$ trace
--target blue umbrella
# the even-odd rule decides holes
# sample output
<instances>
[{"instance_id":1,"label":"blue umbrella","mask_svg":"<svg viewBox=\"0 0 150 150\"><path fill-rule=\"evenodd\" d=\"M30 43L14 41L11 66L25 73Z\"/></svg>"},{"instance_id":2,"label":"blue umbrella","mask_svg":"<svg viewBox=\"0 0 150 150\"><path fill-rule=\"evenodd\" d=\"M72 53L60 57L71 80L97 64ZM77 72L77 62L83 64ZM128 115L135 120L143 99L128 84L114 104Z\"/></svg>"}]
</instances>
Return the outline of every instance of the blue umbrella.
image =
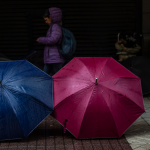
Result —
<instances>
[{"instance_id":1,"label":"blue umbrella","mask_svg":"<svg viewBox=\"0 0 150 150\"><path fill-rule=\"evenodd\" d=\"M4 140L17 139L24 138L28 136L40 122L54 110L53 105L53 100L52 87L53 82L52 77L42 71L30 63L26 60L21 60L17 61L10 61L0 62L0 140Z\"/></svg>"}]
</instances>

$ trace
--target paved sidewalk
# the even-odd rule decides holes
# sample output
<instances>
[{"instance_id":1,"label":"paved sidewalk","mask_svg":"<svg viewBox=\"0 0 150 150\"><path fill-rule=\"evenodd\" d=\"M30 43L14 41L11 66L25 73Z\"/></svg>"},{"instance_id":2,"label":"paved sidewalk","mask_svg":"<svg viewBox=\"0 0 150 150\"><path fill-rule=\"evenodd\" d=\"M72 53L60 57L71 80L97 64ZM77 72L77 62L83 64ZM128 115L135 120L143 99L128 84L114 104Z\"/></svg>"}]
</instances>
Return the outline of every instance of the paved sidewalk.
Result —
<instances>
[{"instance_id":1,"label":"paved sidewalk","mask_svg":"<svg viewBox=\"0 0 150 150\"><path fill-rule=\"evenodd\" d=\"M145 113L135 121L129 129L125 132L125 136L126 138L133 150L150 150L150 96L147 96L142 99L144 99Z\"/></svg>"},{"instance_id":2,"label":"paved sidewalk","mask_svg":"<svg viewBox=\"0 0 150 150\"><path fill-rule=\"evenodd\" d=\"M67 131L66 135L63 132L63 127L54 119L50 115L32 132L27 138L22 140L2 141L0 143L0 150L133 150L150 150L150 96L147 96L143 98L146 112L133 123L132 125L125 133L120 139L101 139L81 140L77 140L72 134Z\"/></svg>"},{"instance_id":3,"label":"paved sidewalk","mask_svg":"<svg viewBox=\"0 0 150 150\"><path fill-rule=\"evenodd\" d=\"M63 132L63 127L54 119L49 115L33 132L29 135L29 137L23 140L2 141L0 143L0 150L132 150L132 149L129 144L126 140L124 136L123 136L119 139L102 139L82 140L78 140L71 134L67 131L67 132L65 135Z\"/></svg>"}]
</instances>

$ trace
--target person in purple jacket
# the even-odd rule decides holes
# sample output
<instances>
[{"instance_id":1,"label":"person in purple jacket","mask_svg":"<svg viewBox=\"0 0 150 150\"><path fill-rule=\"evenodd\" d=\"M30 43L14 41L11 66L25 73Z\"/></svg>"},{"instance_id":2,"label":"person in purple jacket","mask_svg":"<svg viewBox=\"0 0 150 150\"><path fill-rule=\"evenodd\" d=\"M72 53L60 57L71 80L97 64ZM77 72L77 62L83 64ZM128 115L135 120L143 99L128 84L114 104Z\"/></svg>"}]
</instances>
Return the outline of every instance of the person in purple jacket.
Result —
<instances>
[{"instance_id":1,"label":"person in purple jacket","mask_svg":"<svg viewBox=\"0 0 150 150\"><path fill-rule=\"evenodd\" d=\"M46 37L39 37L37 40L37 42L44 44L45 44L44 55L44 72L48 73L48 74L52 72L53 69L54 73L58 72L62 67L65 60L64 59L60 53L57 47L57 45L61 43L62 37L62 31L61 27L57 24L54 23L58 23L61 24L62 20L62 12L60 8L52 7L47 10L46 11L43 17L45 21L45 23L49 24L50 26L47 32ZM52 30L51 28L52 26Z\"/></svg>"}]
</instances>

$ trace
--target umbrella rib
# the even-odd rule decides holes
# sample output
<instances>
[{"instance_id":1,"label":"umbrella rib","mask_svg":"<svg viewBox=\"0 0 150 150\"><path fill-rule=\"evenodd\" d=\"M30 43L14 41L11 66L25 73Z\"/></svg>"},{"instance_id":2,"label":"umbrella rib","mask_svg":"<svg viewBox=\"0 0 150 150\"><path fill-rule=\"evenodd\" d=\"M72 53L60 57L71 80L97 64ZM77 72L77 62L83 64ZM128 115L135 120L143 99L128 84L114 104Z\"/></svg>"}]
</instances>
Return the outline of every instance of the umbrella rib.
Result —
<instances>
[{"instance_id":1,"label":"umbrella rib","mask_svg":"<svg viewBox=\"0 0 150 150\"><path fill-rule=\"evenodd\" d=\"M135 79L135 78L135 77L131 77L124 76L120 77L112 78L110 79L101 81L101 82L105 82L111 80L113 80L119 78L124 78ZM140 78L138 77L136 78L136 79Z\"/></svg>"},{"instance_id":2,"label":"umbrella rib","mask_svg":"<svg viewBox=\"0 0 150 150\"><path fill-rule=\"evenodd\" d=\"M72 113L71 112L68 118L70 118L71 114L74 112L75 109L77 108L78 105L80 104L80 100L74 109L72 110ZM88 101L87 106L89 104L89 102L91 100L91 96L90 97ZM92 85L92 86L91 85L87 87L86 88L90 88L95 85ZM82 126L83 118L80 126ZM80 128L79 133L80 133L81 128ZM81 90L77 92L76 93L80 92ZM86 109L85 109L85 112L86 112ZM91 95L93 95L91 94ZM79 134L78 135L79 136ZM91 87L90 86L91 86ZM85 89L85 88L84 88ZM83 89L82 89L83 90ZM93 93L93 92L92 92Z\"/></svg>"},{"instance_id":3,"label":"umbrella rib","mask_svg":"<svg viewBox=\"0 0 150 150\"><path fill-rule=\"evenodd\" d=\"M105 101L108 108L110 112L110 114L114 122L115 126L118 136L119 138L119 134L117 129L115 120L114 119L110 109L106 101ZM103 99L105 100L103 96L102 94Z\"/></svg>"},{"instance_id":4,"label":"umbrella rib","mask_svg":"<svg viewBox=\"0 0 150 150\"><path fill-rule=\"evenodd\" d=\"M4 77L5 68L6 70L8 63L5 67L4 72L2 72L2 81Z\"/></svg>"},{"instance_id":5,"label":"umbrella rib","mask_svg":"<svg viewBox=\"0 0 150 150\"><path fill-rule=\"evenodd\" d=\"M92 84L88 86L79 90L80 91L77 91L74 93L70 95L64 99L59 103L55 106L55 110L57 107L60 107L58 106L62 104L60 103L62 103L68 98L82 91L83 90L90 88L93 84Z\"/></svg>"},{"instance_id":6,"label":"umbrella rib","mask_svg":"<svg viewBox=\"0 0 150 150\"><path fill-rule=\"evenodd\" d=\"M16 68L16 67L24 62L25 61L20 61L22 62L19 62L11 68L11 69L8 73L5 78L5 82L3 83L4 85L7 81L7 77L12 73L11 71ZM34 67L38 69L39 69L39 68L29 62L27 63L29 63ZM28 69L30 70L26 70L22 72L20 73L23 73L28 71L32 71L32 69ZM47 74L43 72L45 75L50 76L48 75ZM16 81L18 80L13 80ZM35 77L34 75L33 77ZM45 76L45 78L46 78L46 77ZM9 82L8 81L8 83L9 83Z\"/></svg>"},{"instance_id":7,"label":"umbrella rib","mask_svg":"<svg viewBox=\"0 0 150 150\"><path fill-rule=\"evenodd\" d=\"M60 103L55 106L55 110L58 106L59 108L59 104L60 106L66 99L75 94L77 94L82 91L86 89L88 89L92 86L94 85L89 85L89 86L78 91L70 95L66 98L61 101ZM74 109L73 109L68 118L70 118L71 115L80 103L80 100ZM58 120L58 122L59 122L59 121ZM82 123L81 122L81 124L82 124ZM80 132L80 131L79 130L79 132Z\"/></svg>"},{"instance_id":8,"label":"umbrella rib","mask_svg":"<svg viewBox=\"0 0 150 150\"><path fill-rule=\"evenodd\" d=\"M116 127L116 124L112 115L113 114L110 113L114 122L117 133L118 133L118 131ZM92 91L91 96L89 100L90 101L93 93ZM105 102L105 100L102 94L101 94L104 100ZM106 104L108 108L109 108L107 104L107 101ZM108 110L111 112L110 109ZM84 120L84 119L85 118L81 119ZM81 125L82 127L82 122ZM88 102L88 104L89 104L89 103ZM86 108L86 110L87 110L87 109ZM86 114L86 111L85 112ZM81 131L81 128L80 129ZM80 131L79 132L80 134Z\"/></svg>"},{"instance_id":9,"label":"umbrella rib","mask_svg":"<svg viewBox=\"0 0 150 150\"><path fill-rule=\"evenodd\" d=\"M120 105L118 105L118 103L116 103L118 107L120 108L121 111L121 110L125 117L127 118L127 120L131 123L133 123L128 119L127 115L124 112ZM112 90L113 92L117 92ZM126 97L130 101L130 99ZM133 102L135 104L132 100L131 102ZM111 89L110 89L111 90ZM138 105L137 106L138 106ZM124 131L125 132L125 131Z\"/></svg>"},{"instance_id":10,"label":"umbrella rib","mask_svg":"<svg viewBox=\"0 0 150 150\"><path fill-rule=\"evenodd\" d=\"M118 134L118 138L119 136L119 135L116 125L116 123L113 116L111 111L106 101L107 108L108 107L113 120L115 125L116 130ZM103 95L102 94L102 96L103 96ZM103 98L104 100L104 97Z\"/></svg>"},{"instance_id":11,"label":"umbrella rib","mask_svg":"<svg viewBox=\"0 0 150 150\"><path fill-rule=\"evenodd\" d=\"M19 124L20 128L22 132L23 137L25 137L23 131L17 118L14 110L9 100L7 91L4 87L4 89L6 93L7 94L3 93L6 95L8 102L12 108L14 113L14 117L15 116L17 121Z\"/></svg>"},{"instance_id":12,"label":"umbrella rib","mask_svg":"<svg viewBox=\"0 0 150 150\"><path fill-rule=\"evenodd\" d=\"M68 69L64 68L64 70L73 71L71 72L80 73L78 72L71 69ZM81 80L85 80L89 81L89 79L86 79L85 76L81 76L84 78ZM65 77L70 78L68 76L64 76L62 77L55 77L58 78L67 78ZM75 79L77 78L75 77L71 77ZM82 74L80 74L80 75L81 75Z\"/></svg>"},{"instance_id":13,"label":"umbrella rib","mask_svg":"<svg viewBox=\"0 0 150 150\"><path fill-rule=\"evenodd\" d=\"M121 95L125 97L131 102L132 102L136 105L141 108L141 107L134 102L130 100L130 98L125 95L122 94L117 91L110 89L110 88L103 85L100 85L108 89Z\"/></svg>"},{"instance_id":14,"label":"umbrella rib","mask_svg":"<svg viewBox=\"0 0 150 150\"><path fill-rule=\"evenodd\" d=\"M105 65L104 65L98 78L100 77L103 71L105 66L108 62L110 59L110 57L105 63Z\"/></svg>"},{"instance_id":15,"label":"umbrella rib","mask_svg":"<svg viewBox=\"0 0 150 150\"><path fill-rule=\"evenodd\" d=\"M12 70L22 63L23 61L16 63L7 74L5 78L6 80L7 78L10 74L11 74Z\"/></svg>"},{"instance_id":16,"label":"umbrella rib","mask_svg":"<svg viewBox=\"0 0 150 150\"><path fill-rule=\"evenodd\" d=\"M80 128L78 136L79 139L81 128L82 128L82 124L84 119L84 117L83 117ZM93 92L92 92L87 104L88 107L89 102L91 99ZM85 113L84 114L86 113L87 109L85 109ZM86 108L87 108L87 107L86 106Z\"/></svg>"},{"instance_id":17,"label":"umbrella rib","mask_svg":"<svg viewBox=\"0 0 150 150\"><path fill-rule=\"evenodd\" d=\"M24 93L15 89L11 88L11 90L8 86L7 89L13 92L14 91L19 93L24 94L28 96L31 96L34 100L35 98L33 96L29 95L26 93ZM52 109L50 108L43 103L38 99L36 99L37 101L45 107L49 109Z\"/></svg>"},{"instance_id":18,"label":"umbrella rib","mask_svg":"<svg viewBox=\"0 0 150 150\"><path fill-rule=\"evenodd\" d=\"M79 59L78 59L87 69L91 76L93 77L91 73L85 64Z\"/></svg>"},{"instance_id":19,"label":"umbrella rib","mask_svg":"<svg viewBox=\"0 0 150 150\"><path fill-rule=\"evenodd\" d=\"M76 78L76 77L67 77L67 76L66 77L64 76L64 77L60 77L60 78L54 78L54 80L57 79L59 80L60 79L60 80L68 80L68 78L70 78L70 79L77 79L77 80L80 80L83 81L84 80L84 81L88 81L88 82L93 83L90 80L87 79L80 79L80 78ZM67 78L67 79L66 79Z\"/></svg>"},{"instance_id":20,"label":"umbrella rib","mask_svg":"<svg viewBox=\"0 0 150 150\"><path fill-rule=\"evenodd\" d=\"M102 70L100 75L98 76L100 77L102 73L102 71L103 71L105 66L106 66L106 63L108 63L108 61L112 58L109 58L106 62L104 66ZM103 80L106 81L111 80L109 79L107 80ZM128 77L129 78L134 78L132 77ZM123 76L125 77L128 78L126 77L128 76ZM117 76L116 78L118 78ZM113 79L115 79L114 77ZM126 67L126 69L127 69L127 68ZM132 72L132 74L133 74L133 73ZM135 74L134 73L134 75L135 75Z\"/></svg>"},{"instance_id":21,"label":"umbrella rib","mask_svg":"<svg viewBox=\"0 0 150 150\"><path fill-rule=\"evenodd\" d=\"M44 80L49 79L51 79L47 77L35 76L30 76L28 77L24 77L20 79L15 80L7 82L8 83L10 83L16 81L23 80L29 78L43 78ZM5 81L5 83L6 83L6 82ZM4 84L4 83L3 82L3 84Z\"/></svg>"}]
</instances>

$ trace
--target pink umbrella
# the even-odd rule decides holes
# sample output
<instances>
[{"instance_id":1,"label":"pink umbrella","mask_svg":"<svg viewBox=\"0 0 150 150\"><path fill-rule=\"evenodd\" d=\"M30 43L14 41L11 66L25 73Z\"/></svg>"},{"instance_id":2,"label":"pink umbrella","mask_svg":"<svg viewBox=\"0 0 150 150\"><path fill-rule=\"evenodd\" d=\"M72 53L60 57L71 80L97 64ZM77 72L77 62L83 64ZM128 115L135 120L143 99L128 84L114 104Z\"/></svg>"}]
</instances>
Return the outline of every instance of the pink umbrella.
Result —
<instances>
[{"instance_id":1,"label":"pink umbrella","mask_svg":"<svg viewBox=\"0 0 150 150\"><path fill-rule=\"evenodd\" d=\"M140 79L112 58L110 57L98 57L90 58L75 57L65 66L57 73L53 76L54 104L54 111L51 115L59 122L78 139L93 138L119 138L127 129L144 111L143 98L141 88L141 83Z\"/></svg>"}]
</instances>

